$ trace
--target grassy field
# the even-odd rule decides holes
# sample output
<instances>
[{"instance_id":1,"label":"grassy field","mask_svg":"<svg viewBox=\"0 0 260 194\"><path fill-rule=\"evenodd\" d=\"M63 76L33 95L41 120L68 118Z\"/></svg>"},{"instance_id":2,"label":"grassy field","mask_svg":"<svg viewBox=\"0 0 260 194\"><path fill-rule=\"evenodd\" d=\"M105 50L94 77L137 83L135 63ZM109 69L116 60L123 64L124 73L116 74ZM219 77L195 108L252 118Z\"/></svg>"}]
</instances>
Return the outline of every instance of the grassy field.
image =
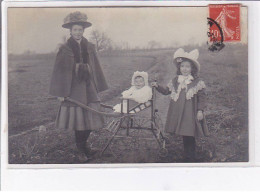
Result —
<instances>
[{"instance_id":1,"label":"grassy field","mask_svg":"<svg viewBox=\"0 0 260 194\"><path fill-rule=\"evenodd\" d=\"M50 79L55 59L53 55L53 58L33 59L15 59L9 61L9 90L8 94L9 100L9 135L16 134L33 128L40 125L46 124L55 120L55 116L59 105L57 101L49 99L48 91L49 87ZM103 64L104 74L105 74L111 90L102 95L105 100L119 94L120 91L129 86L131 77L134 71L139 70L139 71L149 69L154 63L154 57L119 57L101 57L101 64ZM120 71L120 76L117 75Z\"/></svg>"},{"instance_id":2,"label":"grassy field","mask_svg":"<svg viewBox=\"0 0 260 194\"><path fill-rule=\"evenodd\" d=\"M55 130L53 124L58 106L58 101L48 99L48 86L54 58L40 59L25 59L21 60L15 59L9 61L9 136L43 125L47 127L47 132L33 132L25 135L10 137L9 142L9 163L78 163L75 153L75 149L73 132ZM200 162L243 162L248 161L248 100L247 45L227 45L222 51L215 53L208 51L206 47L200 47L201 77L205 80L207 87L208 104L206 112L207 120L211 135L206 138L197 139L198 154L201 158ZM137 70L145 70L149 72L149 76L157 79L160 83L165 84L172 78L176 69L172 64L172 55L174 51L164 50L158 51L143 51L122 55L105 55L100 58L104 68L104 72L111 88L101 95L103 101L110 104L118 103L118 97L121 91L130 86L130 81L132 73ZM155 140L141 140L134 138L116 139L112 144L104 156L95 158L89 163L149 163L180 162L182 155L182 142L180 137L169 136L167 144L169 155L164 158L158 157L158 147ZM111 135L108 131L100 130L91 134L89 145L97 149L101 149ZM158 94L156 104L163 121L165 121L168 106L169 98ZM136 136L151 136L146 131ZM186 47L187 50L194 49Z\"/></svg>"}]
</instances>

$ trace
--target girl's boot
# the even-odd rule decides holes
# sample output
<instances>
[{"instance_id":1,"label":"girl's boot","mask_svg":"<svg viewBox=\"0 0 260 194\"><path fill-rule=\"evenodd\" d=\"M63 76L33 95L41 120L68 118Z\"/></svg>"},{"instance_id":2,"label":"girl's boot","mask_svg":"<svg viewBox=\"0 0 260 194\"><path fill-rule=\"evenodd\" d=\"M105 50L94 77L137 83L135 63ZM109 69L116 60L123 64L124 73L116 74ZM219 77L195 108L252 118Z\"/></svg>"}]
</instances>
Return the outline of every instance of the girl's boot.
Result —
<instances>
[{"instance_id":1,"label":"girl's boot","mask_svg":"<svg viewBox=\"0 0 260 194\"><path fill-rule=\"evenodd\" d=\"M191 163L196 161L195 144L195 138L191 136L183 136L184 153L183 163L184 162Z\"/></svg>"}]
</instances>

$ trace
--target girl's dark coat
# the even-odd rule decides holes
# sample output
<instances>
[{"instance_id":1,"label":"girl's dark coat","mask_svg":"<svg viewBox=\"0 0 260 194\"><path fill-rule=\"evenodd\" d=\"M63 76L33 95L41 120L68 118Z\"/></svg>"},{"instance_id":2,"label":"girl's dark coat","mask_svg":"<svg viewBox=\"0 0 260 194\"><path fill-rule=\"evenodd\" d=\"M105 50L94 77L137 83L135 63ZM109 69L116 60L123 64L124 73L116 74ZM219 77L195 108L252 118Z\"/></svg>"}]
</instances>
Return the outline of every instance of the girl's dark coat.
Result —
<instances>
[{"instance_id":1,"label":"girl's dark coat","mask_svg":"<svg viewBox=\"0 0 260 194\"><path fill-rule=\"evenodd\" d=\"M61 46L58 52L56 59L50 84L50 88L49 92L52 96L61 97L67 97L70 95L73 75L74 67L77 62L78 56L74 56L72 49L73 46L71 45L69 40L68 42ZM96 91L99 92L106 90L108 86L106 81L100 64L96 53L95 46L91 43L87 41L84 37L81 42L82 46L83 50L83 62L88 62L91 70L90 75L95 87Z\"/></svg>"},{"instance_id":2,"label":"girl's dark coat","mask_svg":"<svg viewBox=\"0 0 260 194\"><path fill-rule=\"evenodd\" d=\"M176 114L179 114L183 112L184 107L179 108L181 109L177 109L174 107L180 107L174 105L177 103L184 105L185 98L179 98L176 102L172 99L171 99L168 111L167 118L165 126L165 131L169 133L174 133L179 134L180 128L179 129L181 121L185 122L184 118L181 115L177 121L175 118ZM192 100L192 103L194 107L194 118L197 118L197 114L198 110L202 110L202 112L205 108L205 99L206 95L204 89L197 91L197 93L189 100ZM194 136L207 136L209 135L209 131L206 122L205 113L202 121L197 121L199 120L195 119L195 134ZM170 95L171 93L170 89L167 87L165 88L161 86L160 85L157 89L159 92L165 95ZM191 83L187 85L187 89L193 88L197 85L199 81L203 81L199 78L194 79ZM177 80L178 80L178 76L177 76L172 80L172 84L176 91L177 89L179 84ZM172 124L175 124L173 125L178 127L174 128ZM193 136L192 133L190 136Z\"/></svg>"}]
</instances>

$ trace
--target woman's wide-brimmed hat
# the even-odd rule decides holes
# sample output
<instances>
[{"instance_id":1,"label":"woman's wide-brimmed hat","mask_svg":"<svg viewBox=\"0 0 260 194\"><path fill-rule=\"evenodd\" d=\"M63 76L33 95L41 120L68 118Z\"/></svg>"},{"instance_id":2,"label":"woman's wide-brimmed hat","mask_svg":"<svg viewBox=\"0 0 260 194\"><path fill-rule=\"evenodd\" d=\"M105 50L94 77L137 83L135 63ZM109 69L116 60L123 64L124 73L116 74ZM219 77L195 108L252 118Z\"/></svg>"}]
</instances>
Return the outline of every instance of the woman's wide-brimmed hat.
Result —
<instances>
[{"instance_id":1,"label":"woman's wide-brimmed hat","mask_svg":"<svg viewBox=\"0 0 260 194\"><path fill-rule=\"evenodd\" d=\"M194 49L194 50L188 53L189 52L185 52L183 48L179 48L174 54L173 59L178 63L182 62L185 59L187 59L193 62L196 67L197 67L198 71L200 70L200 63L197 61L199 56L199 52L198 49Z\"/></svg>"},{"instance_id":2,"label":"woman's wide-brimmed hat","mask_svg":"<svg viewBox=\"0 0 260 194\"><path fill-rule=\"evenodd\" d=\"M64 28L68 28L67 29L71 28L72 25L77 24L81 25L85 28L90 27L92 24L86 20L88 19L86 14L82 13L78 11L71 13L65 17L64 22L65 23L61 26Z\"/></svg>"}]
</instances>

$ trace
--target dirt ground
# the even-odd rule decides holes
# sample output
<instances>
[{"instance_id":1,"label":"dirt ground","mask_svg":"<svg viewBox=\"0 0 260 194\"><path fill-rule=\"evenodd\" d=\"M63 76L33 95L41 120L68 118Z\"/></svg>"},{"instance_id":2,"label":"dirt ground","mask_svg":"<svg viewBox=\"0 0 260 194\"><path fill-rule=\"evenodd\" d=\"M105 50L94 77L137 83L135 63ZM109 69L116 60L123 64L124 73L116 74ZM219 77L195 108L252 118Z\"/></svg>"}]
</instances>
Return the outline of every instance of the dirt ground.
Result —
<instances>
[{"instance_id":1,"label":"dirt ground","mask_svg":"<svg viewBox=\"0 0 260 194\"><path fill-rule=\"evenodd\" d=\"M225 52L211 53L205 49L200 49L201 73L201 77L205 80L207 87L207 96L208 104L206 112L207 123L210 130L210 136L196 139L198 162L248 162L248 113L247 54L247 45L238 47L234 50L232 46L226 46ZM51 123L48 121L43 124L48 130L39 130L39 125L34 126L32 131L23 135L16 135L19 133L9 133L9 163L14 164L75 164L79 162L76 156L76 150L73 131L56 130L54 127L54 118ZM125 129L119 132L120 137L115 138L103 155L97 154L88 163L98 164L105 163L177 163L182 162L182 156L183 150L181 137L167 135L166 147L168 151L168 155L163 157L160 154L160 149L151 131L143 130L130 130L130 136L127 138ZM165 85L175 75L175 68L172 62L172 56L174 51L156 51L156 55L150 52L145 55L153 56L152 65L148 65L146 69L151 79L157 79L159 83ZM87 145L100 152L113 133L109 131L101 129L92 133ZM121 86L120 90L115 90L120 86L116 86L116 79L112 85L113 90L101 95L106 104L115 104L119 102L119 93L127 86L128 82L124 81ZM164 124L170 98L156 93L156 107ZM149 118L149 111L141 114ZM109 78L115 76L110 72ZM16 112L16 114L24 114L21 112ZM108 75L108 70L104 72ZM19 130L19 124L16 130ZM130 77L131 73L126 76ZM107 98L112 95L112 98Z\"/></svg>"}]
</instances>

